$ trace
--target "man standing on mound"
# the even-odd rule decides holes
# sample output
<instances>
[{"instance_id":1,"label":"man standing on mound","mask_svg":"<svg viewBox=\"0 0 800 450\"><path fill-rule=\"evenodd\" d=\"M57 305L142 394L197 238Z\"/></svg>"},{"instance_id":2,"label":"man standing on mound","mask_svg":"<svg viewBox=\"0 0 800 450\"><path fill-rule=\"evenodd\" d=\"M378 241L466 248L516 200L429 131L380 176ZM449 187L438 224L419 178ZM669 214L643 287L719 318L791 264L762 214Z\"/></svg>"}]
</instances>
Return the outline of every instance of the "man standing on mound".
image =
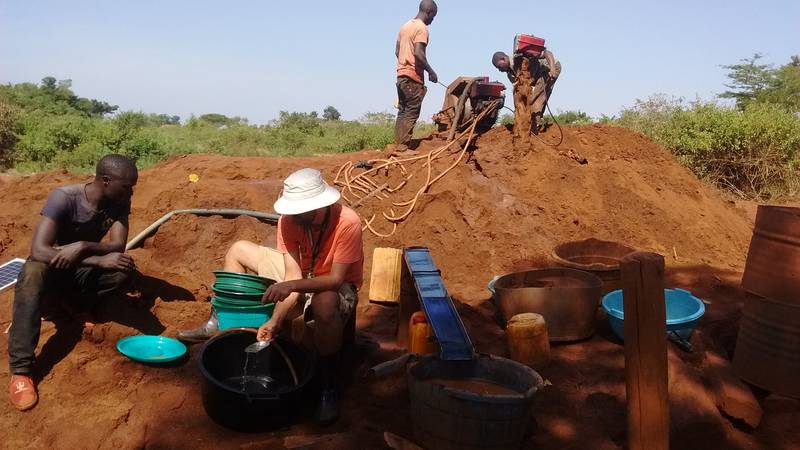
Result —
<instances>
[{"instance_id":1,"label":"man standing on mound","mask_svg":"<svg viewBox=\"0 0 800 450\"><path fill-rule=\"evenodd\" d=\"M544 110L552 93L554 85L561 73L561 64L550 50L545 49L539 58L515 54L513 63L507 54L499 51L494 53L492 60L493 65L499 70L505 73L511 82L515 84L521 59L526 57L529 61L529 71L533 85L532 104L531 130L536 134L544 130L543 123Z\"/></svg>"},{"instance_id":2,"label":"man standing on mound","mask_svg":"<svg viewBox=\"0 0 800 450\"><path fill-rule=\"evenodd\" d=\"M331 424L338 419L338 395L335 385L335 378L344 329L357 304L357 289L361 286L363 277L363 258L361 219L354 210L337 203L340 192L326 183L318 170L307 168L292 173L285 181L282 195L274 204L275 211L280 214L276 250L246 241L239 241L233 244L226 254L224 270L242 273L249 269L264 277L279 281L268 288L263 297L263 303L276 302L276 307L272 316L258 331L258 340L267 341L273 339L296 305L302 306L304 319L313 332L315 349L320 356L323 391L316 414L317 423ZM178 337L183 340L197 341L209 338L219 330L216 313L212 312L210 320L198 329L179 333Z\"/></svg>"},{"instance_id":3,"label":"man standing on mound","mask_svg":"<svg viewBox=\"0 0 800 450\"><path fill-rule=\"evenodd\" d=\"M80 304L63 305L72 310L86 310L94 305L96 301L120 289L128 283L135 268L133 259L124 253L128 234L128 219L133 188L137 182L138 174L135 164L123 155L105 155L97 164L95 177L92 183L71 185L54 190L49 195L34 233L30 256L23 266L18 278L13 305L13 321L9 335L8 348L11 379L9 385L10 400L18 410L27 410L36 405L38 397L32 378L36 347L40 336L43 298L77 289L80 295ZM109 231L111 237L105 242L100 242Z\"/></svg>"},{"instance_id":4,"label":"man standing on mound","mask_svg":"<svg viewBox=\"0 0 800 450\"><path fill-rule=\"evenodd\" d=\"M398 33L395 52L397 59L397 77L398 111L395 128L394 154L401 156L417 154L408 148L414 128L420 114L422 102L427 90L424 84L424 71L428 72L429 80L433 83L438 83L438 76L427 61L426 50L429 39L428 27L434 19L439 9L433 0L423 0L420 4L417 16L403 25Z\"/></svg>"}]
</instances>

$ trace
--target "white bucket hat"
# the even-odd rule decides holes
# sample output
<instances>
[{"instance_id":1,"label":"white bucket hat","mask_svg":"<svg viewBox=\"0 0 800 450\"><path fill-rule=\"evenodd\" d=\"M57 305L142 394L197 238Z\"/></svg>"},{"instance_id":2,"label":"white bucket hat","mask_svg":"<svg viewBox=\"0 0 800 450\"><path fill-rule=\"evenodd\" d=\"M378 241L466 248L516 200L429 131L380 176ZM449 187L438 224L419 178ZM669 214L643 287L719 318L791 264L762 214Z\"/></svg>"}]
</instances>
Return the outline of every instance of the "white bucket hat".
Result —
<instances>
[{"instance_id":1,"label":"white bucket hat","mask_svg":"<svg viewBox=\"0 0 800 450\"><path fill-rule=\"evenodd\" d=\"M323 179L320 171L310 168L304 168L293 173L286 178L281 196L274 204L274 210L278 213L284 215L295 215L332 205L341 198L340 192L326 183Z\"/></svg>"}]
</instances>

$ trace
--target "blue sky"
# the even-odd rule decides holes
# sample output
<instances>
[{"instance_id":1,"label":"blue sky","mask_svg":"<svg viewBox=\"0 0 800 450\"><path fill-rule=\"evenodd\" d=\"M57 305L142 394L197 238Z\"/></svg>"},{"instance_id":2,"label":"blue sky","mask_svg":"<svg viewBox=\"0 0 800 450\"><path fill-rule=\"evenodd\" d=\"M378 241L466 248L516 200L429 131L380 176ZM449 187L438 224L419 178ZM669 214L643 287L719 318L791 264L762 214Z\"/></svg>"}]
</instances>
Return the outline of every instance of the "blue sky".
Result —
<instances>
[{"instance_id":1,"label":"blue sky","mask_svg":"<svg viewBox=\"0 0 800 450\"><path fill-rule=\"evenodd\" d=\"M80 95L109 101L125 110L177 114L185 119L192 113L215 112L246 117L255 123L264 123L276 117L279 111L320 111L328 104L336 106L345 118L353 119L368 111L393 111L395 74L394 43L399 26L416 14L417 0L363 1L150 1L113 2L109 1L0 0L0 83L36 81L47 75L73 79L73 89ZM635 100L659 92L691 99L698 97L709 99L724 89L725 73L720 67L761 51L769 63L783 64L800 51L800 0L770 1L579 1L565 2L441 0L438 15L430 29L429 60L445 84L459 75L486 75L507 82L489 63L495 50L509 51L516 33L530 33L546 37L548 46L562 62L563 72L550 102L554 110L580 109L593 115L614 114ZM431 84L422 110L425 121L441 107L444 88Z\"/></svg>"}]
</instances>

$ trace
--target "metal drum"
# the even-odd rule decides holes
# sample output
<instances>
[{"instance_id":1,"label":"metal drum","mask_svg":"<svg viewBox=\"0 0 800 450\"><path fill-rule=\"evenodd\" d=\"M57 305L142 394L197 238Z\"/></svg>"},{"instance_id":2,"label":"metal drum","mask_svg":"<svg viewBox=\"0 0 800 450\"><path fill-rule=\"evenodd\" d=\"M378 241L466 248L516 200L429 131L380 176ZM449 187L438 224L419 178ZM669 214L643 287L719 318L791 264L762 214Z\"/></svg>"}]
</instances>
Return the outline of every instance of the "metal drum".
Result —
<instances>
[{"instance_id":1,"label":"metal drum","mask_svg":"<svg viewBox=\"0 0 800 450\"><path fill-rule=\"evenodd\" d=\"M759 205L758 209L742 282L742 286L748 291L759 296L786 304L800 305L800 208Z\"/></svg>"},{"instance_id":2,"label":"metal drum","mask_svg":"<svg viewBox=\"0 0 800 450\"><path fill-rule=\"evenodd\" d=\"M733 362L734 369L739 377L750 383L780 395L800 398L800 312L800 208L760 205L758 210L741 286L749 293L744 305Z\"/></svg>"},{"instance_id":3,"label":"metal drum","mask_svg":"<svg viewBox=\"0 0 800 450\"><path fill-rule=\"evenodd\" d=\"M571 341L589 338L594 332L594 324L596 312L601 296L602 281L596 276L583 271L564 268L548 268L508 274L498 279L494 285L497 305L505 322L513 316L522 313L536 313L543 316L547 324L550 341Z\"/></svg>"},{"instance_id":4,"label":"metal drum","mask_svg":"<svg viewBox=\"0 0 800 450\"><path fill-rule=\"evenodd\" d=\"M743 380L777 394L800 399L800 305L790 305L776 302L750 295L744 305L733 362L735 372Z\"/></svg>"}]
</instances>

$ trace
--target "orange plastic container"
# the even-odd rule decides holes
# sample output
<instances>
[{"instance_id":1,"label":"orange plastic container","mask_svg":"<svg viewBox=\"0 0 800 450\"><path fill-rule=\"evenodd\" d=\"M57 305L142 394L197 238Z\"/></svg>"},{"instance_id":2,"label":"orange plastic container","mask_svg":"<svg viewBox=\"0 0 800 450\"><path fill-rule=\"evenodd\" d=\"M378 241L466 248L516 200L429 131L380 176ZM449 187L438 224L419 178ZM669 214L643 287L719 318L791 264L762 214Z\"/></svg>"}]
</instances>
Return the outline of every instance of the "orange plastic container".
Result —
<instances>
[{"instance_id":1,"label":"orange plastic container","mask_svg":"<svg viewBox=\"0 0 800 450\"><path fill-rule=\"evenodd\" d=\"M409 323L409 352L424 355L432 354L438 351L438 346L433 335L432 328L428 322L426 317L423 311L418 311L412 314Z\"/></svg>"},{"instance_id":2,"label":"orange plastic container","mask_svg":"<svg viewBox=\"0 0 800 450\"><path fill-rule=\"evenodd\" d=\"M533 313L523 313L514 316L508 321L506 331L511 358L513 360L535 368L540 368L547 364L550 358L550 349L547 326L545 320L541 315Z\"/></svg>"}]
</instances>

